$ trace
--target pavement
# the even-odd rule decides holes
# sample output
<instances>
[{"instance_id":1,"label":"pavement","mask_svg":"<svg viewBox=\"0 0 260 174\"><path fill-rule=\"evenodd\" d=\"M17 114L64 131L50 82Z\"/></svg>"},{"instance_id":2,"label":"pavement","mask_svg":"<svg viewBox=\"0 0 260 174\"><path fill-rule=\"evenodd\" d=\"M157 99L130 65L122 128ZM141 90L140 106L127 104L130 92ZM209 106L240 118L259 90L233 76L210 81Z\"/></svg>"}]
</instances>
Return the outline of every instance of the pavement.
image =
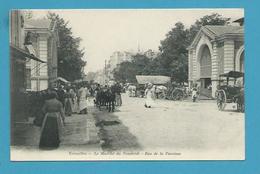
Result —
<instances>
[{"instance_id":1,"label":"pavement","mask_svg":"<svg viewBox=\"0 0 260 174\"><path fill-rule=\"evenodd\" d=\"M65 124L63 128L60 147L59 146L58 150L71 150L75 149L80 150L101 150L99 135L98 137L98 130L95 124L95 120L93 114L92 115L94 107L90 105L88 114L74 114L65 118ZM30 117L28 122L22 122L15 124L14 132L12 139L12 148L17 149L26 149L35 151L39 150L40 151L38 147L40 138L40 129L42 128L33 125L33 119Z\"/></svg>"}]
</instances>

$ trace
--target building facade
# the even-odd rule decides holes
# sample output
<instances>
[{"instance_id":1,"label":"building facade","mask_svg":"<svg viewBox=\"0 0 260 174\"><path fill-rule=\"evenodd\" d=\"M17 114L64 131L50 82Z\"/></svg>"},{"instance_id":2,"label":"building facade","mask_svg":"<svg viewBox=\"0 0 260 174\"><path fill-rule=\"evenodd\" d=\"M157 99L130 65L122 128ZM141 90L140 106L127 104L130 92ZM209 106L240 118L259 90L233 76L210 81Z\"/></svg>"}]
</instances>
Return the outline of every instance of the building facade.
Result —
<instances>
[{"instance_id":1,"label":"building facade","mask_svg":"<svg viewBox=\"0 0 260 174\"><path fill-rule=\"evenodd\" d=\"M221 74L226 73L230 71L237 71L244 72L244 30L243 26L234 26L230 25L226 26L219 26L209 25L207 26L203 26L197 34L195 38L192 43L188 49L189 71L188 78L190 88L196 82L200 87L201 93L207 95L211 97L215 97L215 92L217 88L220 73Z\"/></svg>"},{"instance_id":2,"label":"building facade","mask_svg":"<svg viewBox=\"0 0 260 174\"><path fill-rule=\"evenodd\" d=\"M27 90L38 91L44 90L53 85L54 82L57 78L57 49L59 45L58 33L57 31L55 22L48 19L39 19L35 20L33 19L25 21L25 33L27 38L27 42L32 44L36 54L40 59L48 63L44 64L33 60L27 62L26 67L26 71L28 75L27 82L28 80L27 86Z\"/></svg>"},{"instance_id":3,"label":"building facade","mask_svg":"<svg viewBox=\"0 0 260 174\"><path fill-rule=\"evenodd\" d=\"M151 49L149 49L146 51L140 51L139 47L137 52L133 51L116 51L111 55L109 60L105 63L105 67L104 72L106 74L104 78L105 78L105 81L113 80L113 70L115 70L120 63L128 61L132 61L132 57L135 55L140 54L138 55L143 55L151 59L157 58L160 53L155 51Z\"/></svg>"},{"instance_id":4,"label":"building facade","mask_svg":"<svg viewBox=\"0 0 260 174\"><path fill-rule=\"evenodd\" d=\"M43 63L45 62L41 60L33 53L35 52L30 44L25 44L26 40L25 37L24 24L24 20L23 11L17 10L12 10L10 13L10 43L9 41L10 47L10 72L11 76L10 85L11 109L11 124L25 119L29 116L25 113L26 103L26 89L27 83L26 62L31 61L39 62Z\"/></svg>"},{"instance_id":5,"label":"building facade","mask_svg":"<svg viewBox=\"0 0 260 174\"><path fill-rule=\"evenodd\" d=\"M129 52L123 51L124 52L118 51L114 52L113 53L110 57L109 61L108 62L110 68L112 69L116 68L117 65L123 62L127 61L131 61L131 58L133 54Z\"/></svg>"},{"instance_id":6,"label":"building facade","mask_svg":"<svg viewBox=\"0 0 260 174\"><path fill-rule=\"evenodd\" d=\"M105 68L104 72L106 75L106 81L110 81L108 80L113 79L113 71L117 66L118 65L123 62L127 61L131 61L133 54L133 53L125 51L115 51L110 57L110 58L107 62L105 66Z\"/></svg>"}]
</instances>

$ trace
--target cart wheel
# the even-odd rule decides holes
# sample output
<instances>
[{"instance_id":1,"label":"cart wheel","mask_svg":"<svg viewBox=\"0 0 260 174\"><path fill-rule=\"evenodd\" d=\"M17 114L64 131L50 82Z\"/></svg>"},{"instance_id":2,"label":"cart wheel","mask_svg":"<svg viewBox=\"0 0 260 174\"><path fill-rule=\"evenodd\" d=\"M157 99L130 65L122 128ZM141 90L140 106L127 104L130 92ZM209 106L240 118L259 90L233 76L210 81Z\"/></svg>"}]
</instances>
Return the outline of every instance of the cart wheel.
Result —
<instances>
[{"instance_id":1,"label":"cart wheel","mask_svg":"<svg viewBox=\"0 0 260 174\"><path fill-rule=\"evenodd\" d=\"M178 90L174 89L171 94L171 99L175 101L176 99L177 101L177 91Z\"/></svg>"},{"instance_id":2,"label":"cart wheel","mask_svg":"<svg viewBox=\"0 0 260 174\"><path fill-rule=\"evenodd\" d=\"M179 90L179 92L177 94L177 100L183 100L184 98L184 93L183 92Z\"/></svg>"},{"instance_id":3,"label":"cart wheel","mask_svg":"<svg viewBox=\"0 0 260 174\"><path fill-rule=\"evenodd\" d=\"M238 103L238 111L243 113L245 109L244 100L244 96L239 96L237 103Z\"/></svg>"},{"instance_id":4,"label":"cart wheel","mask_svg":"<svg viewBox=\"0 0 260 174\"><path fill-rule=\"evenodd\" d=\"M236 104L238 105L238 111L243 113L244 111L244 103L240 103Z\"/></svg>"},{"instance_id":5,"label":"cart wheel","mask_svg":"<svg viewBox=\"0 0 260 174\"><path fill-rule=\"evenodd\" d=\"M165 93L164 92L161 92L160 94L159 92L158 99L165 99L166 97Z\"/></svg>"},{"instance_id":6,"label":"cart wheel","mask_svg":"<svg viewBox=\"0 0 260 174\"><path fill-rule=\"evenodd\" d=\"M219 92L218 90L217 97L217 103L218 109L222 111L222 109L223 111L226 105L226 95L224 90L220 90Z\"/></svg>"},{"instance_id":7,"label":"cart wheel","mask_svg":"<svg viewBox=\"0 0 260 174\"><path fill-rule=\"evenodd\" d=\"M182 100L184 97L183 91L182 91L179 89L174 89L171 95L173 101L174 99L175 101L178 100Z\"/></svg>"},{"instance_id":8,"label":"cart wheel","mask_svg":"<svg viewBox=\"0 0 260 174\"><path fill-rule=\"evenodd\" d=\"M244 110L245 108L244 104L245 103L241 104L240 112L243 112L244 114Z\"/></svg>"}]
</instances>

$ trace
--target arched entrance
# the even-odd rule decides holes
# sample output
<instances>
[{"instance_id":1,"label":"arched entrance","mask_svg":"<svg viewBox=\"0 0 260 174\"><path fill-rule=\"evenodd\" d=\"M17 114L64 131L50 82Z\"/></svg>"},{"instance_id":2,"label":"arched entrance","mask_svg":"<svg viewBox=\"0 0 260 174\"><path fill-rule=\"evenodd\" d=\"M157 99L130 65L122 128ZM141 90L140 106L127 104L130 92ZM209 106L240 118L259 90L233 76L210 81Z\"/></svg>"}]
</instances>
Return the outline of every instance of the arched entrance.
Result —
<instances>
[{"instance_id":1,"label":"arched entrance","mask_svg":"<svg viewBox=\"0 0 260 174\"><path fill-rule=\"evenodd\" d=\"M211 97L212 95L212 84L211 79L212 69L211 56L209 48L207 45L203 45L201 49L201 53L198 55L200 55L199 59L200 75L200 91L201 95L206 95L204 96Z\"/></svg>"},{"instance_id":2,"label":"arched entrance","mask_svg":"<svg viewBox=\"0 0 260 174\"><path fill-rule=\"evenodd\" d=\"M244 46L242 45L237 52L235 62L235 70L237 71L244 72Z\"/></svg>"}]
</instances>

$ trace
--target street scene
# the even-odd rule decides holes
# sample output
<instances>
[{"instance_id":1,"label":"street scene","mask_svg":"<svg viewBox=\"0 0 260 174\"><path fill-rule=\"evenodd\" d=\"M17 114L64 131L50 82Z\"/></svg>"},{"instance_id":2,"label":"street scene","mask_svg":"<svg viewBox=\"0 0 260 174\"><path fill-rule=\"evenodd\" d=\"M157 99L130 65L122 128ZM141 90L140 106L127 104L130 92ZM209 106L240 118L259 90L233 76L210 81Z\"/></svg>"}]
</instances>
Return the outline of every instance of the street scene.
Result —
<instances>
[{"instance_id":1,"label":"street scene","mask_svg":"<svg viewBox=\"0 0 260 174\"><path fill-rule=\"evenodd\" d=\"M11 161L96 160L245 160L245 117L244 84L244 9L200 9L194 10L188 9L176 10L169 10L14 10L10 12L10 18L11 106Z\"/></svg>"}]
</instances>

